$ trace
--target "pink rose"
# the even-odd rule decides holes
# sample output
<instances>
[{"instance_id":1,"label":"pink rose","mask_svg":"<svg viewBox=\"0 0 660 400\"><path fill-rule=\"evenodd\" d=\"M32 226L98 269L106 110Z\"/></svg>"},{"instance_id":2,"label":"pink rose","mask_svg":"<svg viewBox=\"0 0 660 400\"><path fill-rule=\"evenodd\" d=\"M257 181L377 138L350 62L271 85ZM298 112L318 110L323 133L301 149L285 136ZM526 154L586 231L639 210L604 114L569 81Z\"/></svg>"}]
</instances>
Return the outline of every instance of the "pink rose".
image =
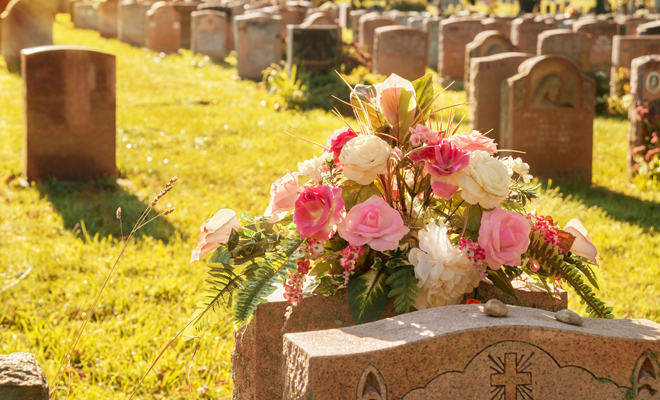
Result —
<instances>
[{"instance_id":1,"label":"pink rose","mask_svg":"<svg viewBox=\"0 0 660 400\"><path fill-rule=\"evenodd\" d=\"M530 243L529 237L531 230L530 224L526 218L518 213L497 208L495 210L483 213L479 235L478 243L485 250L486 256L485 260L491 269L498 270L502 265L515 266L521 266L521 255L527 251Z\"/></svg>"},{"instance_id":2,"label":"pink rose","mask_svg":"<svg viewBox=\"0 0 660 400\"><path fill-rule=\"evenodd\" d=\"M332 135L327 139L327 146L335 155L335 163L339 163L339 156L344 145L349 141L358 135L349 127L345 127L334 131ZM324 152L328 152L326 149Z\"/></svg>"},{"instance_id":3,"label":"pink rose","mask_svg":"<svg viewBox=\"0 0 660 400\"><path fill-rule=\"evenodd\" d=\"M288 212L293 210L298 196L298 173L292 173L287 170L287 174L283 177L277 180L271 185L270 194L271 195L268 206L264 213L265 216L271 216L268 223L275 223L283 219Z\"/></svg>"},{"instance_id":4,"label":"pink rose","mask_svg":"<svg viewBox=\"0 0 660 400\"><path fill-rule=\"evenodd\" d=\"M423 144L426 144L430 142L437 142L439 133L432 130L426 126L418 124L415 129L411 128L409 129L411 133L410 140L414 147L418 147Z\"/></svg>"},{"instance_id":5,"label":"pink rose","mask_svg":"<svg viewBox=\"0 0 660 400\"><path fill-rule=\"evenodd\" d=\"M321 241L327 241L336 233L338 224L342 222L346 214L344 201L341 197L342 189L323 185L314 187L306 185L302 187L295 203L295 210L293 216L293 220L296 225L296 230L302 238L309 238Z\"/></svg>"},{"instance_id":6,"label":"pink rose","mask_svg":"<svg viewBox=\"0 0 660 400\"><path fill-rule=\"evenodd\" d=\"M398 246L400 240L410 231L404 224L401 216L398 211L389 206L381 197L374 195L366 201L351 208L344 221L339 226L339 235L353 246L361 246L367 244L373 249L378 251L395 250Z\"/></svg>"},{"instance_id":7,"label":"pink rose","mask_svg":"<svg viewBox=\"0 0 660 400\"><path fill-rule=\"evenodd\" d=\"M198 246L192 252L190 263L198 260L222 245L227 243L231 234L232 230L240 231L242 227L239 222L234 211L229 209L220 209L213 217L202 224L201 228L201 232L198 237Z\"/></svg>"},{"instance_id":8,"label":"pink rose","mask_svg":"<svg viewBox=\"0 0 660 400\"><path fill-rule=\"evenodd\" d=\"M415 162L424 164L428 173L434 177L443 177L459 171L467 166L470 160L470 156L468 152L463 151L450 141L442 139L440 141L427 143L430 147L420 148L411 152L410 159Z\"/></svg>"},{"instance_id":9,"label":"pink rose","mask_svg":"<svg viewBox=\"0 0 660 400\"><path fill-rule=\"evenodd\" d=\"M471 133L463 133L451 136L448 140L451 141L464 151L471 153L476 150L481 150L485 151L492 156L497 150L497 145L494 140L483 135L474 129Z\"/></svg>"}]
</instances>

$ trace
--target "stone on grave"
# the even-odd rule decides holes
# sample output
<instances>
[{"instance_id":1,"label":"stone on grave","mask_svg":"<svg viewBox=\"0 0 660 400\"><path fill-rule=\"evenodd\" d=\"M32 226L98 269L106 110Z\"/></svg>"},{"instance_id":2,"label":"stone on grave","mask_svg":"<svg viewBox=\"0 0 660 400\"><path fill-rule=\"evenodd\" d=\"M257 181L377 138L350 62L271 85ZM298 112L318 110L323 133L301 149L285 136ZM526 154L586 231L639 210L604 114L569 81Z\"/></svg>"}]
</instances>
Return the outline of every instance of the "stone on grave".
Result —
<instances>
[{"instance_id":1,"label":"stone on grave","mask_svg":"<svg viewBox=\"0 0 660 400\"><path fill-rule=\"evenodd\" d=\"M359 21L360 17L368 13L368 11L363 9L357 9L359 10L350 11L349 15L348 28L352 31L353 35L353 43L359 43Z\"/></svg>"},{"instance_id":2,"label":"stone on grave","mask_svg":"<svg viewBox=\"0 0 660 400\"><path fill-rule=\"evenodd\" d=\"M591 19L589 20L579 20L574 23L572 27L574 32L590 35L591 45L589 55L589 67L588 71L593 73L598 71L602 71L609 75L611 67L612 53L612 41L617 29L616 23Z\"/></svg>"},{"instance_id":3,"label":"stone on grave","mask_svg":"<svg viewBox=\"0 0 660 400\"><path fill-rule=\"evenodd\" d=\"M518 74L508 79L502 91L501 120L501 148L525 152L525 160L530 166L530 174L536 177L550 179L556 182L577 182L590 185L592 176L593 140L593 126L595 102L595 84L594 80L582 74L577 64L563 56L549 55L535 57L520 64Z\"/></svg>"},{"instance_id":4,"label":"stone on grave","mask_svg":"<svg viewBox=\"0 0 660 400\"><path fill-rule=\"evenodd\" d=\"M483 30L486 31L493 30L498 31L504 35L508 39L510 39L511 33L511 21L506 19L498 18L488 18L481 21L483 26Z\"/></svg>"},{"instance_id":5,"label":"stone on grave","mask_svg":"<svg viewBox=\"0 0 660 400\"><path fill-rule=\"evenodd\" d=\"M508 52L485 57L476 58L472 59L470 69L470 84L468 88L470 103L470 122L469 127L470 131L476 130L482 133L489 132L487 137L492 138L501 148L500 121L501 90L503 81L517 74L520 64L534 55L523 53Z\"/></svg>"},{"instance_id":6,"label":"stone on grave","mask_svg":"<svg viewBox=\"0 0 660 400\"><path fill-rule=\"evenodd\" d=\"M642 24L640 24L637 28L637 35L639 36L656 35L660 35L660 21L651 21L653 22L649 22Z\"/></svg>"},{"instance_id":7,"label":"stone on grave","mask_svg":"<svg viewBox=\"0 0 660 400\"><path fill-rule=\"evenodd\" d=\"M373 58L373 73L388 76L393 73L398 75L405 79L412 81L420 78L425 75L428 55L428 33L423 30L400 26L388 26L375 29L374 49Z\"/></svg>"},{"instance_id":8,"label":"stone on grave","mask_svg":"<svg viewBox=\"0 0 660 400\"><path fill-rule=\"evenodd\" d=\"M636 36L617 36L613 37L612 62L612 67L610 77L610 96L616 97L625 95L627 93L619 93L618 89L621 85L617 72L618 68L624 68L629 69L633 59L639 57L647 55L660 54L660 35Z\"/></svg>"},{"instance_id":9,"label":"stone on grave","mask_svg":"<svg viewBox=\"0 0 660 400\"><path fill-rule=\"evenodd\" d=\"M203 54L216 59L223 60L228 54L226 32L227 34L227 17L224 12L211 10L196 11L191 14L192 18L192 27L191 48L194 54Z\"/></svg>"},{"instance_id":10,"label":"stone on grave","mask_svg":"<svg viewBox=\"0 0 660 400\"><path fill-rule=\"evenodd\" d=\"M313 26L338 26L338 21L327 13L317 12L319 13L314 13L307 17L300 26L303 28L307 28Z\"/></svg>"},{"instance_id":11,"label":"stone on grave","mask_svg":"<svg viewBox=\"0 0 660 400\"><path fill-rule=\"evenodd\" d=\"M608 399L652 399L660 389L660 324L644 319L633 320L587 319L582 326L567 325L556 320L553 313L524 307L510 307L506 318L492 318L482 313L483 305L457 305L429 309L357 326L304 333L289 333L284 336L284 399L337 400L385 400L390 399L413 400L447 399L458 400L491 399L599 400Z\"/></svg>"},{"instance_id":12,"label":"stone on grave","mask_svg":"<svg viewBox=\"0 0 660 400\"><path fill-rule=\"evenodd\" d=\"M74 4L73 15L74 27L78 29L83 29L98 30L98 18L94 3L82 2L78 2Z\"/></svg>"},{"instance_id":13,"label":"stone on grave","mask_svg":"<svg viewBox=\"0 0 660 400\"><path fill-rule=\"evenodd\" d=\"M511 42L522 52L532 54L536 54L537 49L538 35L542 32L553 28L544 22L537 22L530 18L525 18L521 17L512 21L511 32Z\"/></svg>"},{"instance_id":14,"label":"stone on grave","mask_svg":"<svg viewBox=\"0 0 660 400\"><path fill-rule=\"evenodd\" d=\"M262 400L282 400L283 380L282 367L284 359L282 353L284 315L288 304L283 297L284 289L280 289L268 297L268 303L259 304L251 322L235 332L235 347L231 354L233 389L233 400L257 399ZM318 296L304 297L302 301L296 308L287 324L285 332L305 332L353 326L355 322L349 310L346 290L340 290L336 295L328 297ZM524 306L550 306L549 310L553 312L567 307L566 291L561 291L561 301L557 305L546 292L542 292L513 280L515 291ZM475 293L478 300L484 303L492 298L496 298L507 304L515 304L510 296L497 293L493 285L482 282ZM384 310L379 319L395 316L394 307L390 304ZM464 300L473 297L469 294Z\"/></svg>"},{"instance_id":15,"label":"stone on grave","mask_svg":"<svg viewBox=\"0 0 660 400\"><path fill-rule=\"evenodd\" d=\"M483 27L481 20L471 19L447 19L440 22L440 30L438 50L438 74L444 86L454 81L453 90L459 90L463 88L464 81L465 56L466 46L482 31Z\"/></svg>"},{"instance_id":16,"label":"stone on grave","mask_svg":"<svg viewBox=\"0 0 660 400\"><path fill-rule=\"evenodd\" d=\"M272 64L276 64L280 62L282 55L281 47L280 28L281 17L259 13L253 13L234 17L233 26L233 33L236 45L237 67L239 78L261 81L263 77L263 71Z\"/></svg>"},{"instance_id":17,"label":"stone on grave","mask_svg":"<svg viewBox=\"0 0 660 400\"><path fill-rule=\"evenodd\" d=\"M192 12L196 11L199 4L201 4L201 1L186 0L188 1L173 1L169 3L180 15L180 47L186 49L190 49L191 31L191 22L192 18L191 16Z\"/></svg>"},{"instance_id":18,"label":"stone on grave","mask_svg":"<svg viewBox=\"0 0 660 400\"><path fill-rule=\"evenodd\" d=\"M146 15L152 5L139 3L130 0L120 2L118 6L118 39L123 42L135 46L142 46L146 45L147 26Z\"/></svg>"},{"instance_id":19,"label":"stone on grave","mask_svg":"<svg viewBox=\"0 0 660 400\"><path fill-rule=\"evenodd\" d=\"M153 51L167 53L176 53L181 47L181 16L174 7L170 3L162 2L156 2L146 14L147 32L146 47Z\"/></svg>"},{"instance_id":20,"label":"stone on grave","mask_svg":"<svg viewBox=\"0 0 660 400\"><path fill-rule=\"evenodd\" d=\"M98 4L98 30L102 38L117 38L118 32L117 28L118 20L118 2L109 0Z\"/></svg>"},{"instance_id":21,"label":"stone on grave","mask_svg":"<svg viewBox=\"0 0 660 400\"><path fill-rule=\"evenodd\" d=\"M439 31L440 27L440 22L445 18L441 17L426 17L423 22L423 29L428 33L429 41L429 47L427 61L427 66L432 69L437 70L438 62Z\"/></svg>"},{"instance_id":22,"label":"stone on grave","mask_svg":"<svg viewBox=\"0 0 660 400\"><path fill-rule=\"evenodd\" d=\"M647 132L643 122L637 120L636 108L642 106L648 109L655 115L660 114L660 55L651 55L636 58L632 61L630 82L632 99L629 110L629 117L630 125L628 137L629 141L628 164L629 172L632 172L633 159L630 151L639 146L648 145L651 137L651 132Z\"/></svg>"},{"instance_id":23,"label":"stone on grave","mask_svg":"<svg viewBox=\"0 0 660 400\"><path fill-rule=\"evenodd\" d=\"M23 172L31 182L52 177L62 181L89 181L101 178L111 178L116 176L115 148L115 115L116 111L115 73L116 69L115 56L81 47L65 46L47 46L22 50L22 73L24 80L25 115L26 133L23 152Z\"/></svg>"},{"instance_id":24,"label":"stone on grave","mask_svg":"<svg viewBox=\"0 0 660 400\"><path fill-rule=\"evenodd\" d=\"M9 3L7 7L0 16L0 28L2 32L0 36L0 44L1 54L11 72L20 70L21 50L32 47L52 45L53 41L53 28L55 9L49 0L21 0L23 1Z\"/></svg>"},{"instance_id":25,"label":"stone on grave","mask_svg":"<svg viewBox=\"0 0 660 400\"><path fill-rule=\"evenodd\" d=\"M34 354L21 352L4 355L0 355L0 399L7 400L48 400L48 381L39 364Z\"/></svg>"},{"instance_id":26,"label":"stone on grave","mask_svg":"<svg viewBox=\"0 0 660 400\"><path fill-rule=\"evenodd\" d=\"M359 46L364 52L370 54L373 52L373 48L375 37L375 29L380 27L397 25L396 20L392 18L385 17L377 15L369 16L371 15L362 16L359 21L360 25L359 30Z\"/></svg>"},{"instance_id":27,"label":"stone on grave","mask_svg":"<svg viewBox=\"0 0 660 400\"><path fill-rule=\"evenodd\" d=\"M287 63L290 69L294 64L302 65L305 72L331 72L338 64L340 53L341 29L338 25L317 25L313 26L295 25L289 25L287 28Z\"/></svg>"},{"instance_id":28,"label":"stone on grave","mask_svg":"<svg viewBox=\"0 0 660 400\"><path fill-rule=\"evenodd\" d=\"M470 77L471 69L470 71L471 61L473 58L490 56L496 54L514 51L514 48L510 41L501 32L492 30L480 32L475 38L475 39L466 46L465 54L464 79L464 87L469 98Z\"/></svg>"},{"instance_id":29,"label":"stone on grave","mask_svg":"<svg viewBox=\"0 0 660 400\"><path fill-rule=\"evenodd\" d=\"M542 32L538 37L537 55L561 55L570 59L579 65L582 71L589 71L589 56L591 44L589 37L585 34L575 33L565 29L554 29Z\"/></svg>"}]
</instances>

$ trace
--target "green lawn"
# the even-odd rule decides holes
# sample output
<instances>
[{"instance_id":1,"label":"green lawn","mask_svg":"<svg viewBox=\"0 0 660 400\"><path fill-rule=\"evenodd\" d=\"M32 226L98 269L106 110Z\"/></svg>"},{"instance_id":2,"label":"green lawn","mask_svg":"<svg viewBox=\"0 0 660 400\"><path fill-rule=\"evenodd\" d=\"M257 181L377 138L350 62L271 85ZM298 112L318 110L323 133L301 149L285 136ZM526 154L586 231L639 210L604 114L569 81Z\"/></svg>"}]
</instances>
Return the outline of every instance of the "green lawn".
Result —
<instances>
[{"instance_id":1,"label":"green lawn","mask_svg":"<svg viewBox=\"0 0 660 400\"><path fill-rule=\"evenodd\" d=\"M221 207L260 213L266 208L270 182L296 167L296 162L319 153L315 147L287 136L285 131L320 143L342 123L330 113L315 111L303 113L273 111L272 99L254 83L235 80L235 70L230 64L209 62L187 51L161 58L158 54L99 37L97 32L73 30L67 19L59 19L55 29L55 43L88 46L117 55L117 157L121 178L120 185L69 187L52 182L23 187L20 179L23 126L21 80L0 65L0 274L0 353L27 351L36 354L50 380L121 247L120 226L114 215L117 207L123 207L125 233L154 196L171 176L179 176L175 188L156 206L159 211L176 206L175 213L146 227L121 261L72 360L71 399L126 399L160 349L185 325L203 285L207 268L201 263L189 264L190 251L195 245L199 225ZM603 298L614 306L616 317L648 318L660 322L660 187L643 179L630 183L625 175L627 121L599 118L595 121L594 180L593 187L552 186L541 200L540 213L550 214L563 225L574 216L581 219L598 247L608 288ZM231 393L230 352L233 346L232 331L227 319L204 335L191 372L195 397L223 398ZM140 390L140 399L187 399L186 373L195 342L177 343L164 356ZM24 279L8 287L30 267L31 271ZM58 398L67 398L63 384ZM570 303L574 309L583 310L575 300ZM447 93L441 100L450 101L453 94Z\"/></svg>"}]
</instances>

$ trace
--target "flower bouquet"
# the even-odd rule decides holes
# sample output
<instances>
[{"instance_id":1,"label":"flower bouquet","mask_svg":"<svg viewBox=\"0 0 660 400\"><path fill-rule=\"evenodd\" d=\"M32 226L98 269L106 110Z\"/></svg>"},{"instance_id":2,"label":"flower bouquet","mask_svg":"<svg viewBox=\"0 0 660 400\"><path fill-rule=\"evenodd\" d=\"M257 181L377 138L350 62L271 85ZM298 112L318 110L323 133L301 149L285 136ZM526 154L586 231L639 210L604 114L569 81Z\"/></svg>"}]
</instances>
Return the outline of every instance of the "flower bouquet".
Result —
<instances>
[{"instance_id":1,"label":"flower bouquet","mask_svg":"<svg viewBox=\"0 0 660 400\"><path fill-rule=\"evenodd\" d=\"M248 322L259 304L280 285L284 285L288 319L304 295L332 295L346 287L350 310L357 324L376 320L391 300L397 313L459 303L484 280L489 280L498 288L517 299L511 283L513 279L535 279L554 297L562 284L572 287L585 303L590 316L612 317L612 310L593 294L603 282L596 260L596 250L580 221L573 219L561 230L552 218L538 216L526 209L537 200L539 186L530 185L529 166L519 158L496 158L497 144L479 132L458 133L459 125L454 126L451 107L436 109L431 74L412 82L393 75L380 84L352 88L351 104L357 121L352 126L337 113L345 126L331 134L318 157L298 163L298 172L288 172L270 186L270 202L262 217L222 209L202 225L191 263L213 252L207 262L210 270L210 286L196 313L194 327L199 330L216 320L219 307L231 306L236 327ZM449 122L443 122L438 113L449 109Z\"/></svg>"},{"instance_id":2,"label":"flower bouquet","mask_svg":"<svg viewBox=\"0 0 660 400\"><path fill-rule=\"evenodd\" d=\"M641 105L635 108L636 120L642 123L645 144L635 147L631 150L632 168L634 172L654 178L660 177L660 139L659 135L660 129L660 113L656 113L650 108Z\"/></svg>"}]
</instances>

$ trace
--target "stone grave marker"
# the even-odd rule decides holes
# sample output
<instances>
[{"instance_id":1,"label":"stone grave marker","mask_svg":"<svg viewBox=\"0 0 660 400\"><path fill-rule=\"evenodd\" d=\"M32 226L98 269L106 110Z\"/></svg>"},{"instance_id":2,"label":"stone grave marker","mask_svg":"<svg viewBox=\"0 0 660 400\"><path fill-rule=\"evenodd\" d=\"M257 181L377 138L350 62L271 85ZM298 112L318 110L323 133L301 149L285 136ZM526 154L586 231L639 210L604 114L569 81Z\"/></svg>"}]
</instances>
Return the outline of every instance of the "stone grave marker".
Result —
<instances>
[{"instance_id":1,"label":"stone grave marker","mask_svg":"<svg viewBox=\"0 0 660 400\"><path fill-rule=\"evenodd\" d=\"M408 18L406 26L416 29L424 30L423 23L424 19L428 17L418 16L412 16Z\"/></svg>"},{"instance_id":2,"label":"stone grave marker","mask_svg":"<svg viewBox=\"0 0 660 400\"><path fill-rule=\"evenodd\" d=\"M359 43L359 21L360 17L368 13L368 11L363 9L357 9L359 10L350 11L349 16L349 22L348 20L349 28L352 32L353 36L352 43Z\"/></svg>"},{"instance_id":3,"label":"stone grave marker","mask_svg":"<svg viewBox=\"0 0 660 400\"><path fill-rule=\"evenodd\" d=\"M595 82L589 77L582 75L576 63L562 56L549 55L535 57L526 61L521 64L517 75L507 79L506 87L502 89L500 148L522 151L526 153L525 161L530 165L530 173L535 177L551 179L556 182L577 182L590 185L592 176L593 125L595 102Z\"/></svg>"},{"instance_id":4,"label":"stone grave marker","mask_svg":"<svg viewBox=\"0 0 660 400\"><path fill-rule=\"evenodd\" d=\"M263 71L274 63L276 64L280 62L282 55L281 47L280 28L281 17L265 14L255 13L234 17L233 26L237 59L237 67L239 78L261 81L263 77Z\"/></svg>"},{"instance_id":5,"label":"stone grave marker","mask_svg":"<svg viewBox=\"0 0 660 400\"><path fill-rule=\"evenodd\" d=\"M23 172L30 182L53 177L61 181L89 181L101 178L111 178L116 176L115 148L115 122L116 108L115 73L116 69L115 56L80 47L56 46L47 46L22 50L22 74L24 78L25 117L26 131L23 150Z\"/></svg>"},{"instance_id":6,"label":"stone grave marker","mask_svg":"<svg viewBox=\"0 0 660 400\"><path fill-rule=\"evenodd\" d=\"M392 18L375 15L371 16L367 16L360 17L359 38L359 45L363 51L370 54L373 52L373 48L375 36L374 30L381 27L397 25L396 20Z\"/></svg>"},{"instance_id":7,"label":"stone grave marker","mask_svg":"<svg viewBox=\"0 0 660 400\"><path fill-rule=\"evenodd\" d=\"M542 32L553 28L543 22L534 21L533 19L520 17L512 21L511 30L511 42L522 52L532 54L536 54L537 49L538 35Z\"/></svg>"},{"instance_id":8,"label":"stone grave marker","mask_svg":"<svg viewBox=\"0 0 660 400\"><path fill-rule=\"evenodd\" d=\"M334 26L338 26L338 21L327 13L318 12L313 14L306 18L300 26L306 28L313 26L328 26L326 25Z\"/></svg>"},{"instance_id":9,"label":"stone grave marker","mask_svg":"<svg viewBox=\"0 0 660 400\"><path fill-rule=\"evenodd\" d=\"M481 21L484 31L494 30L499 32L503 34L505 38L510 39L511 33L511 21L506 19L498 18L494 17L492 18L488 18Z\"/></svg>"},{"instance_id":10,"label":"stone grave marker","mask_svg":"<svg viewBox=\"0 0 660 400\"><path fill-rule=\"evenodd\" d=\"M278 13L282 19L281 20L280 33L282 38L286 38L287 34L287 25L299 25L303 23L305 19L306 10L301 7L287 7L277 6Z\"/></svg>"},{"instance_id":11,"label":"stone grave marker","mask_svg":"<svg viewBox=\"0 0 660 400\"><path fill-rule=\"evenodd\" d=\"M153 5L146 15L147 31L146 47L155 52L172 53L176 53L181 47L181 15L171 4L173 3L159 2Z\"/></svg>"},{"instance_id":12,"label":"stone grave marker","mask_svg":"<svg viewBox=\"0 0 660 400\"><path fill-rule=\"evenodd\" d=\"M224 12L211 10L206 10L202 11L196 11L191 14L192 18L192 27L191 48L194 54L203 54L216 59L223 60L228 54L226 32L227 34L227 17Z\"/></svg>"},{"instance_id":13,"label":"stone grave marker","mask_svg":"<svg viewBox=\"0 0 660 400\"><path fill-rule=\"evenodd\" d=\"M501 91L503 81L517 74L520 63L534 56L530 54L513 52L507 52L484 57L472 58L470 68L470 83L467 89L470 101L470 120L469 127L470 131L476 130L482 133L490 132L486 135L501 146L500 123Z\"/></svg>"},{"instance_id":14,"label":"stone grave marker","mask_svg":"<svg viewBox=\"0 0 660 400\"><path fill-rule=\"evenodd\" d=\"M322 25L304 26L304 24L299 26L293 25L287 26L287 63L289 68L295 64L304 66L304 70L308 72L330 72L337 64L340 51L341 29L338 25Z\"/></svg>"},{"instance_id":15,"label":"stone grave marker","mask_svg":"<svg viewBox=\"0 0 660 400\"><path fill-rule=\"evenodd\" d=\"M74 4L73 15L74 27L78 29L83 29L98 30L98 20L97 11L95 8L94 3L89 2L78 2Z\"/></svg>"},{"instance_id":16,"label":"stone grave marker","mask_svg":"<svg viewBox=\"0 0 660 400\"><path fill-rule=\"evenodd\" d=\"M613 97L621 96L627 93L618 93L619 84L617 70L620 68L630 68L633 59L639 57L647 55L660 54L660 35L638 36L621 36L617 35L613 37L612 62L612 67L610 77L610 95Z\"/></svg>"},{"instance_id":17,"label":"stone grave marker","mask_svg":"<svg viewBox=\"0 0 660 400\"><path fill-rule=\"evenodd\" d=\"M339 6L338 14L339 24L341 28L350 28L349 25L349 14L352 10L352 5L347 3L340 3Z\"/></svg>"},{"instance_id":18,"label":"stone grave marker","mask_svg":"<svg viewBox=\"0 0 660 400\"><path fill-rule=\"evenodd\" d=\"M636 58L632 61L630 82L632 99L629 110L629 115L630 127L628 136L629 142L629 150L633 149L639 146L648 145L651 137L651 132L646 132L644 123L638 120L636 108L642 106L650 110L652 114L656 115L660 114L660 55L650 55ZM631 152L628 152L628 164L629 172L633 162Z\"/></svg>"},{"instance_id":19,"label":"stone grave marker","mask_svg":"<svg viewBox=\"0 0 660 400\"><path fill-rule=\"evenodd\" d=\"M373 72L380 75L388 76L393 73L398 75L405 79L412 81L420 78L425 75L428 55L428 33L423 30L400 26L387 26L378 28L375 31L374 49L373 58Z\"/></svg>"},{"instance_id":20,"label":"stone grave marker","mask_svg":"<svg viewBox=\"0 0 660 400\"><path fill-rule=\"evenodd\" d=\"M124 1L119 3L118 8L118 40L134 46L142 46L146 45L147 26L146 15L152 4L144 4L131 1Z\"/></svg>"},{"instance_id":21,"label":"stone grave marker","mask_svg":"<svg viewBox=\"0 0 660 400\"><path fill-rule=\"evenodd\" d=\"M451 86L453 90L460 90L463 86L465 62L465 53L467 44L471 42L483 28L480 20L472 19L447 19L440 22L440 30L438 50L438 74L440 78L445 86L454 80L455 84Z\"/></svg>"},{"instance_id":22,"label":"stone grave marker","mask_svg":"<svg viewBox=\"0 0 660 400\"><path fill-rule=\"evenodd\" d=\"M53 41L53 28L55 9L49 0L24 0L17 2L11 2L0 16L0 28L2 32L0 36L0 51L10 71L19 71L21 59L20 53L24 48L52 45Z\"/></svg>"},{"instance_id":23,"label":"stone grave marker","mask_svg":"<svg viewBox=\"0 0 660 400\"><path fill-rule=\"evenodd\" d=\"M428 33L429 41L429 47L427 61L427 66L437 71L439 55L438 57L439 36L440 22L445 18L439 17L426 17L423 22L423 29Z\"/></svg>"},{"instance_id":24,"label":"stone grave marker","mask_svg":"<svg viewBox=\"0 0 660 400\"><path fill-rule=\"evenodd\" d=\"M537 55L562 55L570 59L579 65L582 71L589 71L589 57L591 42L587 35L579 33L575 33L565 29L554 29L541 32L538 37Z\"/></svg>"},{"instance_id":25,"label":"stone grave marker","mask_svg":"<svg viewBox=\"0 0 660 400\"><path fill-rule=\"evenodd\" d=\"M620 15L615 19L618 25L618 34L632 36L637 35L637 27L642 24L650 21L645 18L636 17L628 15Z\"/></svg>"},{"instance_id":26,"label":"stone grave marker","mask_svg":"<svg viewBox=\"0 0 660 400\"><path fill-rule=\"evenodd\" d=\"M508 39L500 31L483 31L478 34L472 42L468 43L465 51L464 86L469 99L470 75L470 71L471 59L479 57L483 57L501 53L510 52L514 51L514 47Z\"/></svg>"},{"instance_id":27,"label":"stone grave marker","mask_svg":"<svg viewBox=\"0 0 660 400\"><path fill-rule=\"evenodd\" d=\"M49 387L47 379L34 354L26 353L13 353L5 355L0 355L0 399L7 400L48 400L48 391Z\"/></svg>"},{"instance_id":28,"label":"stone grave marker","mask_svg":"<svg viewBox=\"0 0 660 400\"><path fill-rule=\"evenodd\" d=\"M227 3L215 2L209 2L207 3L202 3L196 7L198 11L217 11L225 13L227 24L225 36L226 40L226 44L225 45L228 52L234 49L233 26L233 17L244 14L243 7L244 3L240 2Z\"/></svg>"},{"instance_id":29,"label":"stone grave marker","mask_svg":"<svg viewBox=\"0 0 660 400\"><path fill-rule=\"evenodd\" d=\"M652 399L660 389L660 324L644 319L631 320L586 319L581 327L559 322L551 312L521 307L510 307L507 317L500 318L484 315L482 305L455 305L424 310L361 325L313 332L287 333L284 337L284 399L337 400L421 400L442 399L463 400L500 399L505 400L528 399L561 400Z\"/></svg>"},{"instance_id":30,"label":"stone grave marker","mask_svg":"<svg viewBox=\"0 0 660 400\"><path fill-rule=\"evenodd\" d=\"M654 35L660 35L660 21L651 21L653 22L648 22L637 26L637 35L641 36Z\"/></svg>"},{"instance_id":31,"label":"stone grave marker","mask_svg":"<svg viewBox=\"0 0 660 400\"><path fill-rule=\"evenodd\" d=\"M616 24L606 21L602 21L595 19L588 19L586 20L578 20L573 24L572 28L574 32L590 35L591 45L589 55L589 72L603 71L609 75L611 67L612 53L612 41L617 29Z\"/></svg>"},{"instance_id":32,"label":"stone grave marker","mask_svg":"<svg viewBox=\"0 0 660 400\"><path fill-rule=\"evenodd\" d=\"M98 4L98 30L102 38L117 38L118 33L117 29L118 19L118 2L109 0Z\"/></svg>"},{"instance_id":33,"label":"stone grave marker","mask_svg":"<svg viewBox=\"0 0 660 400\"><path fill-rule=\"evenodd\" d=\"M181 48L190 49L192 12L196 11L199 4L201 4L201 1L186 0L188 1L173 1L169 3L180 15L180 38Z\"/></svg>"}]
</instances>

